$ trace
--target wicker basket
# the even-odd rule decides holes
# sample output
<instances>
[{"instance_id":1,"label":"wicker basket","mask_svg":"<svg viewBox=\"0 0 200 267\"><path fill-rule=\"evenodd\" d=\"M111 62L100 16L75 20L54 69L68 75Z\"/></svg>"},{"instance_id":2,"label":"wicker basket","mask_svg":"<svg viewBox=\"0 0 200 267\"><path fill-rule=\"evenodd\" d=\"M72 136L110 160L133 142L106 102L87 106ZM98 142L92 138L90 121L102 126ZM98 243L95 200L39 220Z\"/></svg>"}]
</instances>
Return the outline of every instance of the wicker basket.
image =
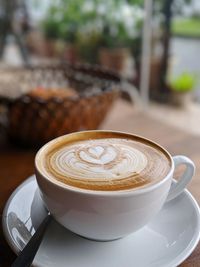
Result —
<instances>
[{"instance_id":1,"label":"wicker basket","mask_svg":"<svg viewBox=\"0 0 200 267\"><path fill-rule=\"evenodd\" d=\"M8 136L17 143L28 146L39 146L52 139L61 135L75 131L97 129L100 124L105 117L114 100L118 96L120 85L120 78L115 74L98 67L92 67L88 65L70 65L65 63L52 66L33 67L26 69L16 69L6 73L9 78L9 82L0 81L0 88L3 86L6 92L15 92L14 97L8 96L1 97L1 102L5 102L7 109L7 121L6 125ZM76 90L76 96L64 97L53 97L49 99L45 99L41 97L34 97L29 94L30 89L38 86L46 88L65 88L70 87ZM1 77L5 77L5 72L3 76L1 73Z\"/></svg>"}]
</instances>

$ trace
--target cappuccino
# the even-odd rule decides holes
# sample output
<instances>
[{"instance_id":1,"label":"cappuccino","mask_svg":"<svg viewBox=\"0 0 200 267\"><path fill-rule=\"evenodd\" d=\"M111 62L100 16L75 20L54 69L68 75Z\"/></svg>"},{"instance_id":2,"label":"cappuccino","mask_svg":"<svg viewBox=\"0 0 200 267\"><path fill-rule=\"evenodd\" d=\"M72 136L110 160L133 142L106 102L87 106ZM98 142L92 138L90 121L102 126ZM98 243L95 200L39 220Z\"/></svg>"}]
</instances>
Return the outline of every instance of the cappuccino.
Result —
<instances>
[{"instance_id":1,"label":"cappuccino","mask_svg":"<svg viewBox=\"0 0 200 267\"><path fill-rule=\"evenodd\" d=\"M51 141L42 147L38 152L35 158L36 177L40 194L47 208L54 218L58 222L69 230L81 236L95 240L114 240L128 235L140 229L151 221L161 209L166 201L174 199L181 194L192 177L195 169L193 162L188 158L184 156L176 156L172 158L170 154L160 146L151 141L135 135L110 131L85 131L62 136ZM186 169L178 181L171 186L175 168L182 164L185 165Z\"/></svg>"},{"instance_id":2,"label":"cappuccino","mask_svg":"<svg viewBox=\"0 0 200 267\"><path fill-rule=\"evenodd\" d=\"M77 133L62 137L57 139L57 141L47 146L41 159L41 168L43 165L43 170L48 178L60 183L70 186L84 189L104 191L129 190L148 186L161 180L167 175L171 167L171 163L170 158L165 150L153 143L145 139L135 136L131 136L121 133L115 133L99 131L92 132Z\"/></svg>"}]
</instances>

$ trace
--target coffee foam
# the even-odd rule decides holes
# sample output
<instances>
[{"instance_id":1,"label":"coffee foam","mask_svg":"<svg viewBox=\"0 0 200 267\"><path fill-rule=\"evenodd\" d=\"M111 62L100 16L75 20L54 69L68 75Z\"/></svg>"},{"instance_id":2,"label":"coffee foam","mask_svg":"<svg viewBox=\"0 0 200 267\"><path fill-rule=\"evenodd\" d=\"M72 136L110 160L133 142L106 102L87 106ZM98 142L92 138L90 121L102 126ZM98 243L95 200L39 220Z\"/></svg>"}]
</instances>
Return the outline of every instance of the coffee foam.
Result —
<instances>
[{"instance_id":1,"label":"coffee foam","mask_svg":"<svg viewBox=\"0 0 200 267\"><path fill-rule=\"evenodd\" d=\"M134 140L123 138L114 138L101 138L89 140L84 140L67 143L49 150L45 157L45 169L49 177L65 184L85 189L109 191L130 189L148 185L164 178L170 170L170 161L163 152L145 143Z\"/></svg>"}]
</instances>

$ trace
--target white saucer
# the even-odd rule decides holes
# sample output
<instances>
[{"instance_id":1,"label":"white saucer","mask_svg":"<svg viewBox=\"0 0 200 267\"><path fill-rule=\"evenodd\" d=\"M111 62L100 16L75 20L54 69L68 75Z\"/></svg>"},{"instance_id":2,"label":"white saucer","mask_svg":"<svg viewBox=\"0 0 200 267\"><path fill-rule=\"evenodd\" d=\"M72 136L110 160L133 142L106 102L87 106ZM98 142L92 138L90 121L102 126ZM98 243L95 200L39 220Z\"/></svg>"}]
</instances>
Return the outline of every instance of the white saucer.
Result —
<instances>
[{"instance_id":1,"label":"white saucer","mask_svg":"<svg viewBox=\"0 0 200 267\"><path fill-rule=\"evenodd\" d=\"M39 250L35 258L33 266L38 267L73 267L71 266L80 267L134 267L173 267L178 265L186 259L192 252L198 243L200 236L200 214L198 205L190 193L186 189L179 197L166 204L154 220L145 227L137 232L125 238L119 240L106 242L97 242L88 240L78 236L65 229L57 223L53 221L47 230L46 234ZM15 252L19 253L28 241L33 233L47 213L39 196L36 181L34 175L19 186L10 197L4 210L3 219L3 230L8 243Z\"/></svg>"}]
</instances>

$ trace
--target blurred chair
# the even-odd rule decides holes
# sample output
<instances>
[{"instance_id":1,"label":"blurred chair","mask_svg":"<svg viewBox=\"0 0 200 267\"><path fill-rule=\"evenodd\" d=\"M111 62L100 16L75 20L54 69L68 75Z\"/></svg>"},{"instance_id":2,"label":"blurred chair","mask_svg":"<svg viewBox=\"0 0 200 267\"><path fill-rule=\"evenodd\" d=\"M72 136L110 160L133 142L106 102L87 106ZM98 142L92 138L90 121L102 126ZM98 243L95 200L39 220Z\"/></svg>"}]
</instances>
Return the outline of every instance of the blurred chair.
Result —
<instances>
[{"instance_id":1,"label":"blurred chair","mask_svg":"<svg viewBox=\"0 0 200 267\"><path fill-rule=\"evenodd\" d=\"M24 36L29 29L29 22L28 24L29 19L27 9L24 0L0 0L0 60L3 56L4 51L7 41L7 37L10 35L14 36L16 43L19 48L21 55L22 58L25 64L28 64L29 62L28 52L24 41Z\"/></svg>"}]
</instances>

